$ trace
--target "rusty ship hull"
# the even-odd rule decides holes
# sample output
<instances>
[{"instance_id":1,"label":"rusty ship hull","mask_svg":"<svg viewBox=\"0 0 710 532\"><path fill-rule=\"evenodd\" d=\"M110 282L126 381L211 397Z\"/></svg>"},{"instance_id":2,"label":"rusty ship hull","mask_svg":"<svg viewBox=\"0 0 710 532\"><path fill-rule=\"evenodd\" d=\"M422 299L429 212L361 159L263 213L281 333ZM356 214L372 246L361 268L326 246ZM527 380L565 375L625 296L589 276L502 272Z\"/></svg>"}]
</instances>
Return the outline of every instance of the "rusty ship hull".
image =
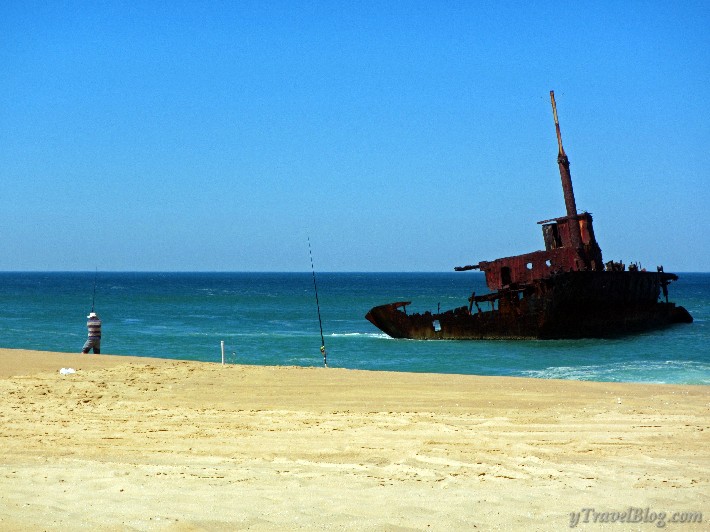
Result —
<instances>
[{"instance_id":1,"label":"rusty ship hull","mask_svg":"<svg viewBox=\"0 0 710 532\"><path fill-rule=\"evenodd\" d=\"M653 272L628 272L569 272L532 283L523 290L505 290L479 300L475 306L467 305L440 313L429 312L408 314L405 309L411 302L397 302L374 307L366 315L367 320L393 338L428 340L560 339L601 338L625 335L669 326L678 323L690 323L693 319L684 308L669 302L659 302L658 298L664 284L675 278L673 274Z\"/></svg>"},{"instance_id":2,"label":"rusty ship hull","mask_svg":"<svg viewBox=\"0 0 710 532\"><path fill-rule=\"evenodd\" d=\"M562 339L614 337L694 321L686 309L668 301L668 285L679 278L674 274L664 272L660 266L654 271L646 271L634 263L627 268L623 263L611 261L605 263L594 233L592 214L577 211L569 168L569 161L563 148L553 91L550 95L558 143L558 164L566 209L565 216L538 222L542 227L545 250L454 268L458 271L479 270L484 273L489 294L469 296L467 305L443 312L407 313L408 300L374 306L365 316L371 323L393 338L426 339Z\"/></svg>"}]
</instances>

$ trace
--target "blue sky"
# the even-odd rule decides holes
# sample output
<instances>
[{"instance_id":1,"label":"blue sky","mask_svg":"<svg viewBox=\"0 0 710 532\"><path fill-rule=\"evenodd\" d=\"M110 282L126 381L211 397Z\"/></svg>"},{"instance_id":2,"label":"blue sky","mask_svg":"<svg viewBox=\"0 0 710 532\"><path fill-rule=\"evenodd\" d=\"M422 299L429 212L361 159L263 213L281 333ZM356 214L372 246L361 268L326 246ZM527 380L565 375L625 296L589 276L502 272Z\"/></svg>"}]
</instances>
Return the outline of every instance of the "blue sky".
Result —
<instances>
[{"instance_id":1,"label":"blue sky","mask_svg":"<svg viewBox=\"0 0 710 532\"><path fill-rule=\"evenodd\" d=\"M31 2L10 0L0 3L0 243L0 270L309 271L308 237L311 241L316 268L321 271L449 271L455 266L542 249L539 221L565 214L556 157L558 153L548 91L555 90L564 144L570 161L578 209L591 212L604 257L674 271L709 271L710 81L710 2L379 2L192 2Z\"/></svg>"}]
</instances>

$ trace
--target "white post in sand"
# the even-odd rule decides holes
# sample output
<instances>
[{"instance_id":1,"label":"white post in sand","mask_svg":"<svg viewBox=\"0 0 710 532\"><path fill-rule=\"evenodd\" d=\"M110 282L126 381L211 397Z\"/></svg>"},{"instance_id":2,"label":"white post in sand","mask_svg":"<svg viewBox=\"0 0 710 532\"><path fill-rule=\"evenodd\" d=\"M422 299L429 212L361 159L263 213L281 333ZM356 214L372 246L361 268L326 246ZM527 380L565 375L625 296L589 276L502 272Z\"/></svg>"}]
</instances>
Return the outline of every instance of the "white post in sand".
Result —
<instances>
[{"instance_id":1,"label":"white post in sand","mask_svg":"<svg viewBox=\"0 0 710 532\"><path fill-rule=\"evenodd\" d=\"M221 351L222 365L224 365L224 342L222 339L221 344Z\"/></svg>"}]
</instances>

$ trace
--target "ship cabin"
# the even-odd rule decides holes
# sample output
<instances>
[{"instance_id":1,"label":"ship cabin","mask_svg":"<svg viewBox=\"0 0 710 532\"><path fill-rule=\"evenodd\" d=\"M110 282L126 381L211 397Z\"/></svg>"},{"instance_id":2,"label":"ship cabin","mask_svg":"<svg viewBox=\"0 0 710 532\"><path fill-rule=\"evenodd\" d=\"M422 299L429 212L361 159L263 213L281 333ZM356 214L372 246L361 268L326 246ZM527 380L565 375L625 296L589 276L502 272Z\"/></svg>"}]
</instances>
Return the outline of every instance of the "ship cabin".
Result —
<instances>
[{"instance_id":1,"label":"ship cabin","mask_svg":"<svg viewBox=\"0 0 710 532\"><path fill-rule=\"evenodd\" d=\"M493 290L521 287L537 280L549 278L558 273L573 271L602 271L604 267L601 252L594 235L591 213L582 213L572 217L567 216L538 222L541 226L546 250L481 262L476 267L484 272L488 289Z\"/></svg>"}]
</instances>

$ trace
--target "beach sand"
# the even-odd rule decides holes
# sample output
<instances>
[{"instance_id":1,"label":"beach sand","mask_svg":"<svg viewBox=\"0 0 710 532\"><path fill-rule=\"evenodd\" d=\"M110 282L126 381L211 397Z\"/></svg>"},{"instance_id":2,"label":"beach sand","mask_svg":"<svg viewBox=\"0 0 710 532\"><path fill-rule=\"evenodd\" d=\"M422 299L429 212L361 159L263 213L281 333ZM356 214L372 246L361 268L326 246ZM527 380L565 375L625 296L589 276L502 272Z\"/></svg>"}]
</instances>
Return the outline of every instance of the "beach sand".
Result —
<instances>
[{"instance_id":1,"label":"beach sand","mask_svg":"<svg viewBox=\"0 0 710 532\"><path fill-rule=\"evenodd\" d=\"M0 349L0 530L291 530L295 529L390 530L559 530L571 527L571 514L579 512L578 530L651 530L659 528L658 514L665 513L665 528L675 530L707 530L710 522L710 389L702 386L649 385L360 371L318 368L244 366L99 355L79 355ZM702 523L670 523L674 519L697 520L702 512ZM61 375L60 368L76 368L75 374Z\"/></svg>"}]
</instances>

